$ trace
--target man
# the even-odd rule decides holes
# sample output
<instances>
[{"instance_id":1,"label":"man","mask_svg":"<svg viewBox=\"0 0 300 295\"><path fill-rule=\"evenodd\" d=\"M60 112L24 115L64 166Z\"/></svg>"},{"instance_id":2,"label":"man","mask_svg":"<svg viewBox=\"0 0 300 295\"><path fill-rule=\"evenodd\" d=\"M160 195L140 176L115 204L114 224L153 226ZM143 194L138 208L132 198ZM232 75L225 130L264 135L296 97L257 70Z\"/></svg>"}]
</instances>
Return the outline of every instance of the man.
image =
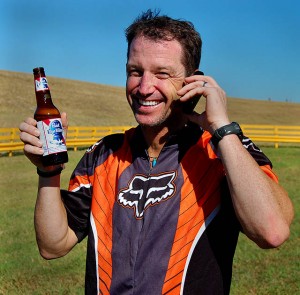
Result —
<instances>
[{"instance_id":1,"label":"man","mask_svg":"<svg viewBox=\"0 0 300 295\"><path fill-rule=\"evenodd\" d=\"M28 118L20 127L25 153L45 176L40 176L35 216L36 236L41 255L48 260L65 255L79 242L88 236L86 280L86 294L228 294L230 289L232 262L239 232L241 231L262 248L278 247L288 238L293 212L292 204L286 193L278 184L269 160L250 140L243 135L237 123L230 123L226 109L226 95L213 78L194 74L199 67L201 51L201 39L191 23L157 15L148 10L126 30L128 49L126 94L128 102L139 125L124 134L115 134L102 139L87 151L72 175L68 192L60 189L60 167L43 167L40 160L42 152L35 120ZM203 95L206 102L205 111L201 114L183 112L184 106L195 97ZM66 114L62 114L62 119L66 127Z\"/></svg>"}]
</instances>

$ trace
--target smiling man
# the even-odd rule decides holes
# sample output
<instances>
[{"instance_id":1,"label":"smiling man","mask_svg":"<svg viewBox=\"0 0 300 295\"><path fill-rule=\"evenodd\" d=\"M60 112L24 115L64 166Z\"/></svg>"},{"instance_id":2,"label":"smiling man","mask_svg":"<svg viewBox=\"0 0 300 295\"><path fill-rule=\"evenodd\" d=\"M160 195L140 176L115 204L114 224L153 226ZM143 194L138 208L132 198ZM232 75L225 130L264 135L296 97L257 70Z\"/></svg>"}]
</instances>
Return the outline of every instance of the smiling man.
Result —
<instances>
[{"instance_id":1,"label":"smiling man","mask_svg":"<svg viewBox=\"0 0 300 295\"><path fill-rule=\"evenodd\" d=\"M152 42L153 40L141 36L134 39L130 46L127 67L127 97L136 119L138 123L144 126L161 126L171 114L171 106L176 98L178 98L177 91L182 88L186 75L186 71L181 61L182 52L182 48L177 40Z\"/></svg>"},{"instance_id":2,"label":"smiling man","mask_svg":"<svg viewBox=\"0 0 300 295\"><path fill-rule=\"evenodd\" d=\"M238 124L229 120L225 93L212 77L194 74L199 68L201 53L201 39L191 23L146 11L126 31L128 50L126 96L138 125L123 134L114 134L101 139L87 151L72 174L68 191L60 189L60 166L44 167L41 161L42 149L34 119L28 118L20 126L25 155L44 173L40 176L35 216L35 225L38 245L42 256L47 259L57 258L66 254L88 235L86 275L86 294L229 294L232 270L232 263L239 233L243 232L261 248L279 247L289 237L289 227L293 217L293 207L284 189L279 185L270 161L250 139L244 136ZM202 95L206 101L205 110L200 114L183 112L185 103ZM62 122L67 126L66 114L62 114Z\"/></svg>"}]
</instances>

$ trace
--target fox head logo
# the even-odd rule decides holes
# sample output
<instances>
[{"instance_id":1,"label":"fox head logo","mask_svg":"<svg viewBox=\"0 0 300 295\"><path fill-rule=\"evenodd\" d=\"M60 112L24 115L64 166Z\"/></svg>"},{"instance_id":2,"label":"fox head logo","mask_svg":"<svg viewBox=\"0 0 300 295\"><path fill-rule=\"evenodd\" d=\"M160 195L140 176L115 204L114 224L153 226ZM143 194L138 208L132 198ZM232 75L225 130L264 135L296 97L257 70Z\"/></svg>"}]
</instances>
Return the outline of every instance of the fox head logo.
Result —
<instances>
[{"instance_id":1,"label":"fox head logo","mask_svg":"<svg viewBox=\"0 0 300 295\"><path fill-rule=\"evenodd\" d=\"M176 172L173 171L169 173L158 175L147 176L141 175L135 175L133 179L129 183L128 187L121 190L118 195L118 203L122 206L132 208L134 209L136 218L139 219L143 218L144 211L148 209L151 206L158 205L161 201L165 201L172 197L175 193L176 189L174 182L174 180L176 177Z\"/></svg>"}]
</instances>

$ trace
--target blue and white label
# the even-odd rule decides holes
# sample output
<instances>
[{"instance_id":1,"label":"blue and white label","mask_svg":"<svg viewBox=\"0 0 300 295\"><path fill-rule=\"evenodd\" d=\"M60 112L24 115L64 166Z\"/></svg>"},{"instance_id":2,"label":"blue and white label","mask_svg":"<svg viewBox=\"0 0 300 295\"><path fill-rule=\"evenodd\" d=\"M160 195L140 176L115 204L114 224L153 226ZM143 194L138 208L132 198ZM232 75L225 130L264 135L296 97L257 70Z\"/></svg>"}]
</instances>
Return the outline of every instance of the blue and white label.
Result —
<instances>
[{"instance_id":1,"label":"blue and white label","mask_svg":"<svg viewBox=\"0 0 300 295\"><path fill-rule=\"evenodd\" d=\"M43 144L43 148L44 152L43 156L45 156L56 153L68 151L67 150L64 132L62 125L61 119L60 118L56 118L54 119L49 119L37 122L37 126L40 132L40 140L41 140Z\"/></svg>"},{"instance_id":2,"label":"blue and white label","mask_svg":"<svg viewBox=\"0 0 300 295\"><path fill-rule=\"evenodd\" d=\"M36 91L40 91L49 90L49 87L46 77L42 77L35 79L35 85Z\"/></svg>"}]
</instances>

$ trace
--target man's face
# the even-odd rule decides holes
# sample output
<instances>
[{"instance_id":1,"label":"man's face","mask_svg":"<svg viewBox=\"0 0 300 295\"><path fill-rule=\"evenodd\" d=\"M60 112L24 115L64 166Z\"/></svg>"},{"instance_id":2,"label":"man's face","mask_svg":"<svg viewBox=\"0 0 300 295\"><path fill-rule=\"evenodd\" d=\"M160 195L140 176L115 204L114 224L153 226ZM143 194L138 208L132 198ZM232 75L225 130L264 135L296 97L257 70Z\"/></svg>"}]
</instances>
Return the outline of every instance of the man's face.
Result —
<instances>
[{"instance_id":1,"label":"man's face","mask_svg":"<svg viewBox=\"0 0 300 295\"><path fill-rule=\"evenodd\" d=\"M169 41L163 41L155 42L142 36L134 39L131 44L129 54L127 65L127 78L126 91L127 99L132 109L136 119L139 124L147 126L157 126L165 122L171 113L171 105L173 101L178 98L176 91L182 88L185 75L185 69L182 63L182 48L179 42L175 40Z\"/></svg>"}]
</instances>

